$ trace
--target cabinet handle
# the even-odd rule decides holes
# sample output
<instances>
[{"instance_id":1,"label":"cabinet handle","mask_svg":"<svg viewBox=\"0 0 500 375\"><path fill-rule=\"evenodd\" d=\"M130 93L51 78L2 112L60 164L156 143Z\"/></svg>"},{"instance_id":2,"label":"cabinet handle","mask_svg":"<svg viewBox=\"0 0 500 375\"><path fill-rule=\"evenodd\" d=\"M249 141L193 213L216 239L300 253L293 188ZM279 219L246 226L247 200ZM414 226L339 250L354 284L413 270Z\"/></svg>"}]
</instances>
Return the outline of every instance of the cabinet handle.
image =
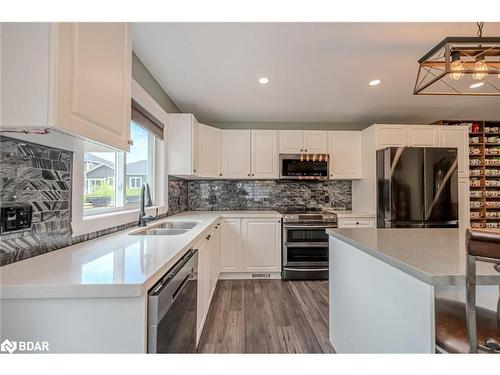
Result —
<instances>
[{"instance_id":1,"label":"cabinet handle","mask_svg":"<svg viewBox=\"0 0 500 375\"><path fill-rule=\"evenodd\" d=\"M220 173L219 176L222 176L224 174Z\"/></svg>"},{"instance_id":2,"label":"cabinet handle","mask_svg":"<svg viewBox=\"0 0 500 375\"><path fill-rule=\"evenodd\" d=\"M128 142L126 142L130 145L133 145L133 140L128 140Z\"/></svg>"},{"instance_id":3,"label":"cabinet handle","mask_svg":"<svg viewBox=\"0 0 500 375\"><path fill-rule=\"evenodd\" d=\"M196 169L193 169L193 172L196 173Z\"/></svg>"},{"instance_id":4,"label":"cabinet handle","mask_svg":"<svg viewBox=\"0 0 500 375\"><path fill-rule=\"evenodd\" d=\"M254 174L251 175L254 176Z\"/></svg>"},{"instance_id":5,"label":"cabinet handle","mask_svg":"<svg viewBox=\"0 0 500 375\"><path fill-rule=\"evenodd\" d=\"M208 240L210 240L211 236L210 234L205 238Z\"/></svg>"},{"instance_id":6,"label":"cabinet handle","mask_svg":"<svg viewBox=\"0 0 500 375\"><path fill-rule=\"evenodd\" d=\"M249 173L248 176L251 176Z\"/></svg>"},{"instance_id":7,"label":"cabinet handle","mask_svg":"<svg viewBox=\"0 0 500 375\"><path fill-rule=\"evenodd\" d=\"M305 150L301 149L300 149L301 152Z\"/></svg>"},{"instance_id":8,"label":"cabinet handle","mask_svg":"<svg viewBox=\"0 0 500 375\"><path fill-rule=\"evenodd\" d=\"M359 222L356 222L356 225L359 225Z\"/></svg>"},{"instance_id":9,"label":"cabinet handle","mask_svg":"<svg viewBox=\"0 0 500 375\"><path fill-rule=\"evenodd\" d=\"M305 149L305 153L306 152L309 150Z\"/></svg>"}]
</instances>

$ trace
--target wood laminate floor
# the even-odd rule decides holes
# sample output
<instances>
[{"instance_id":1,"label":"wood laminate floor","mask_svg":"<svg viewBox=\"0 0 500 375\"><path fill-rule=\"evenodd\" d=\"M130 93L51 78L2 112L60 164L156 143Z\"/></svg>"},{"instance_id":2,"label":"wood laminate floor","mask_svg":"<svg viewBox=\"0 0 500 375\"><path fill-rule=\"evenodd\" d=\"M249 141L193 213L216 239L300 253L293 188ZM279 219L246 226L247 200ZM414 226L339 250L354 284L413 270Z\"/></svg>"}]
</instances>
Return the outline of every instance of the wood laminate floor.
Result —
<instances>
[{"instance_id":1,"label":"wood laminate floor","mask_svg":"<svg viewBox=\"0 0 500 375\"><path fill-rule=\"evenodd\" d=\"M206 353L333 353L333 349L328 339L328 281L240 280L219 280L207 318L198 348L199 352Z\"/></svg>"}]
</instances>

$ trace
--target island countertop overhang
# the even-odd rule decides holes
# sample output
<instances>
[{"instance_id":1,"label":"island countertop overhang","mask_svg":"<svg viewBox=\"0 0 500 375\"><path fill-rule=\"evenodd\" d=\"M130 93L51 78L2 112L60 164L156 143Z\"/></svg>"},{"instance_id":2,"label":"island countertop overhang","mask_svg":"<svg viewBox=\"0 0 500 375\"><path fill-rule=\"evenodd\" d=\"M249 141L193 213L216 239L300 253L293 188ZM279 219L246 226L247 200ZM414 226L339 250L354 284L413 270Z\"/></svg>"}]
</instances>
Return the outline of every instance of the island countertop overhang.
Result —
<instances>
[{"instance_id":1,"label":"island countertop overhang","mask_svg":"<svg viewBox=\"0 0 500 375\"><path fill-rule=\"evenodd\" d=\"M427 229L383 228L353 228L351 229L327 229L329 236L344 242L413 277L427 284L436 286L441 285L465 285L465 267L466 263L465 234L459 229L445 229L431 228ZM477 279L478 285L500 285L500 273L495 270L492 264L478 263L477 270Z\"/></svg>"}]
</instances>

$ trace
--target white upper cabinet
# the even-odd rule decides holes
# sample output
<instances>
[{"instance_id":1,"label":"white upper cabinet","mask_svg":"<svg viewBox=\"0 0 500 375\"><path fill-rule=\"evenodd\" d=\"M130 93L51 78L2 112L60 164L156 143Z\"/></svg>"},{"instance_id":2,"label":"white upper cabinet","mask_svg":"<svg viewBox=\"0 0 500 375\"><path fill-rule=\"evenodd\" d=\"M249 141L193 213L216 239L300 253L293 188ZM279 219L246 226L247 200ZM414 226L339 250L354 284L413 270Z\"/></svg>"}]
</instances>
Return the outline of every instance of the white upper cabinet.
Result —
<instances>
[{"instance_id":1,"label":"white upper cabinet","mask_svg":"<svg viewBox=\"0 0 500 375\"><path fill-rule=\"evenodd\" d=\"M25 129L36 128L46 128L75 136L119 149L128 151L130 138L131 82L131 65L132 53L131 28L128 23L9 23L1 26L1 64L2 74L1 123L3 128Z\"/></svg>"},{"instance_id":2,"label":"white upper cabinet","mask_svg":"<svg viewBox=\"0 0 500 375\"><path fill-rule=\"evenodd\" d=\"M222 178L247 179L251 177L251 160L250 155L251 135L250 130L224 130L222 133Z\"/></svg>"},{"instance_id":3,"label":"white upper cabinet","mask_svg":"<svg viewBox=\"0 0 500 375\"><path fill-rule=\"evenodd\" d=\"M459 177L469 177L469 139L467 126L437 126L438 130L439 142L439 147L456 147L458 150L458 171Z\"/></svg>"},{"instance_id":4,"label":"white upper cabinet","mask_svg":"<svg viewBox=\"0 0 500 375\"><path fill-rule=\"evenodd\" d=\"M407 144L407 135L406 131L407 125L377 125L376 134L376 149L382 149L388 147L405 147Z\"/></svg>"},{"instance_id":5,"label":"white upper cabinet","mask_svg":"<svg viewBox=\"0 0 500 375\"><path fill-rule=\"evenodd\" d=\"M438 130L436 126L430 125L419 125L415 126L409 125L407 128L407 145L411 147L434 147L438 146Z\"/></svg>"},{"instance_id":6,"label":"white upper cabinet","mask_svg":"<svg viewBox=\"0 0 500 375\"><path fill-rule=\"evenodd\" d=\"M167 160L168 164L168 173L177 176L197 176L199 164L198 161L200 153L199 146L200 141L199 132L200 125L192 114L176 114L169 114L169 121L167 133L167 138L168 146L167 148L168 156Z\"/></svg>"},{"instance_id":7,"label":"white upper cabinet","mask_svg":"<svg viewBox=\"0 0 500 375\"><path fill-rule=\"evenodd\" d=\"M279 153L288 154L295 154L302 153L304 148L303 143L304 142L303 137L303 130L279 130Z\"/></svg>"},{"instance_id":8,"label":"white upper cabinet","mask_svg":"<svg viewBox=\"0 0 500 375\"><path fill-rule=\"evenodd\" d=\"M201 177L217 177L221 174L220 157L220 152L221 132L219 129L201 124L199 124L199 131L198 140L199 150L197 175Z\"/></svg>"},{"instance_id":9,"label":"white upper cabinet","mask_svg":"<svg viewBox=\"0 0 500 375\"><path fill-rule=\"evenodd\" d=\"M276 130L251 130L251 178L278 178L279 173L278 168L277 132Z\"/></svg>"},{"instance_id":10,"label":"white upper cabinet","mask_svg":"<svg viewBox=\"0 0 500 375\"><path fill-rule=\"evenodd\" d=\"M313 130L309 131L297 130L279 130L279 152L286 154L311 153L327 153L327 131L319 131Z\"/></svg>"},{"instance_id":11,"label":"white upper cabinet","mask_svg":"<svg viewBox=\"0 0 500 375\"><path fill-rule=\"evenodd\" d=\"M327 131L303 131L304 147L304 153L327 153Z\"/></svg>"},{"instance_id":12,"label":"white upper cabinet","mask_svg":"<svg viewBox=\"0 0 500 375\"><path fill-rule=\"evenodd\" d=\"M243 272L279 272L281 269L281 221L277 219L242 219L242 226L243 248Z\"/></svg>"},{"instance_id":13,"label":"white upper cabinet","mask_svg":"<svg viewBox=\"0 0 500 375\"><path fill-rule=\"evenodd\" d=\"M362 178L362 171L361 156L362 152L361 145L361 131L330 131L328 134L328 152L330 156L330 179L358 179Z\"/></svg>"}]
</instances>

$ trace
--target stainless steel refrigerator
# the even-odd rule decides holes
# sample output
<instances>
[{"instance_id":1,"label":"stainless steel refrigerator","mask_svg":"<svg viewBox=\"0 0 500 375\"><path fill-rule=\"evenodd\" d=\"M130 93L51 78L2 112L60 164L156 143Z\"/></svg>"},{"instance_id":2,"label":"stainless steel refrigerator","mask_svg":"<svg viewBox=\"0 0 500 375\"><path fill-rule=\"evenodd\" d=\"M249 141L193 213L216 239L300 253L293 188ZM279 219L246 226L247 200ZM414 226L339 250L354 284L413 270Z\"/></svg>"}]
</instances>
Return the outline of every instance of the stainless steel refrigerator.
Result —
<instances>
[{"instance_id":1,"label":"stainless steel refrigerator","mask_svg":"<svg viewBox=\"0 0 500 375\"><path fill-rule=\"evenodd\" d=\"M377 151L377 197L378 201L377 224L379 228L386 227L449 228L458 227L458 161L456 148L428 148L406 147L392 147Z\"/></svg>"}]
</instances>

